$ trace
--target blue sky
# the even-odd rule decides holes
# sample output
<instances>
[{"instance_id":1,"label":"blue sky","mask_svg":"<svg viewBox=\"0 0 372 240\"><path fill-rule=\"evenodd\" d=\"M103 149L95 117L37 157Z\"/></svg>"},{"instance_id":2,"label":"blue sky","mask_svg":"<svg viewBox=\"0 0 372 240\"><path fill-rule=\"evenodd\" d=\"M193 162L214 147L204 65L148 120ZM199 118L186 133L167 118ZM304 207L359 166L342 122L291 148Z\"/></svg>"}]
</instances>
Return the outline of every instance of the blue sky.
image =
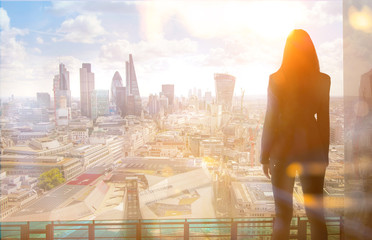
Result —
<instances>
[{"instance_id":1,"label":"blue sky","mask_svg":"<svg viewBox=\"0 0 372 240\"><path fill-rule=\"evenodd\" d=\"M115 70L125 77L125 63L129 53L133 54L141 96L147 96L151 93L158 93L161 89L161 84L174 83L176 95L186 95L191 88L214 91L213 73L218 72L229 73L237 77L235 94L240 94L240 88L245 89L246 95L265 95L269 74L277 70L279 66L286 37L292 28L302 28L308 31L316 46L322 70L332 76L331 95L342 95L343 90L342 61L342 1L244 1L230 2L222 1L124 2L94 1L12 2L2 1L0 14L1 28L1 61L0 65L1 89L1 96L35 96L37 92L52 92L52 80L54 75L58 73L58 62L65 63L70 73L72 95L79 97L79 69L84 61L92 63L92 69L96 76L96 88L109 89Z\"/></svg>"}]
</instances>

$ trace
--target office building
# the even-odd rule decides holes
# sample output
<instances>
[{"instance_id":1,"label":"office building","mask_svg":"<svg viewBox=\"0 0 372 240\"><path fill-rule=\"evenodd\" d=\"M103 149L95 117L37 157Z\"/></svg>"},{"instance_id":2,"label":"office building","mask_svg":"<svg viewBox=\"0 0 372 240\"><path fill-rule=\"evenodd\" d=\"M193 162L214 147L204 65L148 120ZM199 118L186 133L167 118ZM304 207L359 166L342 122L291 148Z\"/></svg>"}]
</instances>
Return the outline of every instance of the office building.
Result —
<instances>
[{"instance_id":1,"label":"office building","mask_svg":"<svg viewBox=\"0 0 372 240\"><path fill-rule=\"evenodd\" d=\"M116 110L123 118L126 114L126 106L127 100L126 91L126 87L116 87L115 92L115 100Z\"/></svg>"},{"instance_id":2,"label":"office building","mask_svg":"<svg viewBox=\"0 0 372 240\"><path fill-rule=\"evenodd\" d=\"M56 109L60 108L60 104L59 106L61 96L62 97L66 97L65 98L67 102L67 107L71 107L71 93L70 88L69 71L68 71L63 63L59 63L59 74L54 76L54 84L53 88L54 92L55 110Z\"/></svg>"},{"instance_id":3,"label":"office building","mask_svg":"<svg viewBox=\"0 0 372 240\"><path fill-rule=\"evenodd\" d=\"M213 100L212 96L212 92L208 91L206 92L205 93L205 101L206 105L211 104Z\"/></svg>"},{"instance_id":4,"label":"office building","mask_svg":"<svg viewBox=\"0 0 372 240\"><path fill-rule=\"evenodd\" d=\"M56 125L68 125L68 122L71 117L71 96L69 76L69 72L63 63L59 63L59 74L54 77L53 81L54 103L54 109L55 113Z\"/></svg>"},{"instance_id":5,"label":"office building","mask_svg":"<svg viewBox=\"0 0 372 240\"><path fill-rule=\"evenodd\" d=\"M233 95L234 93L235 81L235 77L231 75L227 74L223 74L217 73L215 74L214 74L217 103L218 104L222 105L224 110L228 110L231 108Z\"/></svg>"},{"instance_id":6,"label":"office building","mask_svg":"<svg viewBox=\"0 0 372 240\"><path fill-rule=\"evenodd\" d=\"M94 90L91 95L91 108L92 118L95 119L99 116L109 115L109 91L107 90Z\"/></svg>"},{"instance_id":7,"label":"office building","mask_svg":"<svg viewBox=\"0 0 372 240\"><path fill-rule=\"evenodd\" d=\"M34 123L49 122L49 115L46 108L20 108L18 111L19 116L18 117L18 121L22 123Z\"/></svg>"},{"instance_id":8,"label":"office building","mask_svg":"<svg viewBox=\"0 0 372 240\"><path fill-rule=\"evenodd\" d=\"M91 94L95 87L94 73L92 73L91 68L91 64L89 63L83 63L81 68L80 69L80 99L81 115L84 116L91 117Z\"/></svg>"},{"instance_id":9,"label":"office building","mask_svg":"<svg viewBox=\"0 0 372 240\"><path fill-rule=\"evenodd\" d=\"M162 95L159 100L160 104L160 108L164 110L165 111L167 111L169 105L168 98L166 96Z\"/></svg>"},{"instance_id":10,"label":"office building","mask_svg":"<svg viewBox=\"0 0 372 240\"><path fill-rule=\"evenodd\" d=\"M173 105L174 103L174 85L172 84L163 84L162 87L162 94L168 98L168 103L169 105Z\"/></svg>"},{"instance_id":11,"label":"office building","mask_svg":"<svg viewBox=\"0 0 372 240\"><path fill-rule=\"evenodd\" d=\"M159 113L160 109L160 103L157 95L152 95L152 94L149 96L148 109L150 115L155 115Z\"/></svg>"},{"instance_id":12,"label":"office building","mask_svg":"<svg viewBox=\"0 0 372 240\"><path fill-rule=\"evenodd\" d=\"M126 62L126 84L127 100L128 98L127 105L127 115L133 115L140 116L142 111L142 102L139 91L137 79L134 66L132 55L130 53L129 57L129 61Z\"/></svg>"},{"instance_id":13,"label":"office building","mask_svg":"<svg viewBox=\"0 0 372 240\"><path fill-rule=\"evenodd\" d=\"M199 153L200 151L200 156L211 156L209 157L218 156L218 157L222 156L224 148L224 145L222 141L218 139L211 138L209 139L205 139L200 142L200 148Z\"/></svg>"},{"instance_id":14,"label":"office building","mask_svg":"<svg viewBox=\"0 0 372 240\"><path fill-rule=\"evenodd\" d=\"M117 107L118 107L117 102L118 101L117 96L117 88L119 87L123 87L122 79L118 71L116 71L112 79L111 86L111 96L110 101L111 99L111 104L116 106Z\"/></svg>"},{"instance_id":15,"label":"office building","mask_svg":"<svg viewBox=\"0 0 372 240\"><path fill-rule=\"evenodd\" d=\"M28 175L32 177L39 177L42 173L50 170L58 167L64 178L68 180L71 179L82 172L82 163L76 158L63 157L54 155L50 156L42 156L20 155L11 155L5 154L0 157L1 168L6 170L10 175Z\"/></svg>"},{"instance_id":16,"label":"office building","mask_svg":"<svg viewBox=\"0 0 372 240\"><path fill-rule=\"evenodd\" d=\"M55 111L55 115L56 125L59 126L67 126L70 118L71 118L71 108L67 107L67 100L65 96L60 96L58 103L59 109L58 107Z\"/></svg>"}]
</instances>

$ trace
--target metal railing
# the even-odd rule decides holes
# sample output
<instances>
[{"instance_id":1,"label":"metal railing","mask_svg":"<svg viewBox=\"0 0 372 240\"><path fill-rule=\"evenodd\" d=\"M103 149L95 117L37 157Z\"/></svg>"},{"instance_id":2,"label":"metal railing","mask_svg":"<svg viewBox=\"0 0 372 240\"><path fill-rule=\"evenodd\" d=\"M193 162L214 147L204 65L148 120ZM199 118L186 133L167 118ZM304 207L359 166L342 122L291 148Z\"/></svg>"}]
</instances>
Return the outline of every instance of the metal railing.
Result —
<instances>
[{"instance_id":1,"label":"metal railing","mask_svg":"<svg viewBox=\"0 0 372 240\"><path fill-rule=\"evenodd\" d=\"M271 235L273 223L273 218L229 218L219 219L180 219L152 220L144 219L140 220L84 221L62 221L40 222L13 222L9 223L3 222L0 226L0 239L20 239L29 240L44 239L51 240L74 239L84 239L88 240L99 239L180 239L184 240L193 239L262 239L271 239ZM290 239L304 240L307 239L310 233L308 219L301 217L292 218ZM327 218L327 226L330 240L343 239L343 219L339 216L334 218Z\"/></svg>"}]
</instances>

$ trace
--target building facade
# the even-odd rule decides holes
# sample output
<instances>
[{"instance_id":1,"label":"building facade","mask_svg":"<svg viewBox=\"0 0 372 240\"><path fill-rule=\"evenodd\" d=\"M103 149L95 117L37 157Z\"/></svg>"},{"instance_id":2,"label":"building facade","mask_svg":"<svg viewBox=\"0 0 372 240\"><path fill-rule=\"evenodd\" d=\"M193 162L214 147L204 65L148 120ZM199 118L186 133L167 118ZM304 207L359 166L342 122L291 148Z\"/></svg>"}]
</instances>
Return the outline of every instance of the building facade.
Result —
<instances>
[{"instance_id":1,"label":"building facade","mask_svg":"<svg viewBox=\"0 0 372 240\"><path fill-rule=\"evenodd\" d=\"M91 70L91 64L89 63L83 63L81 68L80 69L80 95L81 115L84 116L91 117L91 94L93 91L95 87L95 83L94 74Z\"/></svg>"},{"instance_id":2,"label":"building facade","mask_svg":"<svg viewBox=\"0 0 372 240\"><path fill-rule=\"evenodd\" d=\"M95 119L99 116L109 115L109 91L107 90L95 90L92 92L91 99L91 108L92 118Z\"/></svg>"},{"instance_id":3,"label":"building facade","mask_svg":"<svg viewBox=\"0 0 372 240\"><path fill-rule=\"evenodd\" d=\"M128 98L127 105L127 111L128 109L127 115L133 115L140 116L142 111L142 101L140 95L137 79L134 66L132 55L130 53L129 57L129 61L126 62L126 84L127 100Z\"/></svg>"},{"instance_id":4,"label":"building facade","mask_svg":"<svg viewBox=\"0 0 372 240\"><path fill-rule=\"evenodd\" d=\"M214 73L215 85L216 92L217 104L218 104L222 105L224 110L227 110L231 108L235 85L235 77L231 75L227 74L223 74L217 73L215 75Z\"/></svg>"}]
</instances>

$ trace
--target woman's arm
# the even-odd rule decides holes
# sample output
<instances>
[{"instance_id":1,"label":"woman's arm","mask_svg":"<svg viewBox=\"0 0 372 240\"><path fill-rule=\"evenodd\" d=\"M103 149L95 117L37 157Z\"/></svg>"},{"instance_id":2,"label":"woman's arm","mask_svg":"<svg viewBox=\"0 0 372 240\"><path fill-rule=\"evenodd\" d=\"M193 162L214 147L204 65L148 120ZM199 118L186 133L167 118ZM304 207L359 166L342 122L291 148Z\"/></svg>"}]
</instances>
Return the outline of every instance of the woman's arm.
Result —
<instances>
[{"instance_id":1,"label":"woman's arm","mask_svg":"<svg viewBox=\"0 0 372 240\"><path fill-rule=\"evenodd\" d=\"M274 84L272 78L270 78L269 81L267 99L267 107L263 128L263 130L261 142L261 150L260 163L263 164L268 164L269 162L270 152L275 140L275 132L277 124L278 116L278 99L276 95L274 93Z\"/></svg>"},{"instance_id":2,"label":"woman's arm","mask_svg":"<svg viewBox=\"0 0 372 240\"><path fill-rule=\"evenodd\" d=\"M325 89L322 89L323 93L321 97L322 98L320 106L317 115L317 123L321 138L322 149L327 162L328 163L329 162L328 157L330 139L330 130L329 109L329 99L330 85L331 83L330 78L327 74L327 76L324 80L323 78L322 81L326 81L324 88Z\"/></svg>"}]
</instances>

